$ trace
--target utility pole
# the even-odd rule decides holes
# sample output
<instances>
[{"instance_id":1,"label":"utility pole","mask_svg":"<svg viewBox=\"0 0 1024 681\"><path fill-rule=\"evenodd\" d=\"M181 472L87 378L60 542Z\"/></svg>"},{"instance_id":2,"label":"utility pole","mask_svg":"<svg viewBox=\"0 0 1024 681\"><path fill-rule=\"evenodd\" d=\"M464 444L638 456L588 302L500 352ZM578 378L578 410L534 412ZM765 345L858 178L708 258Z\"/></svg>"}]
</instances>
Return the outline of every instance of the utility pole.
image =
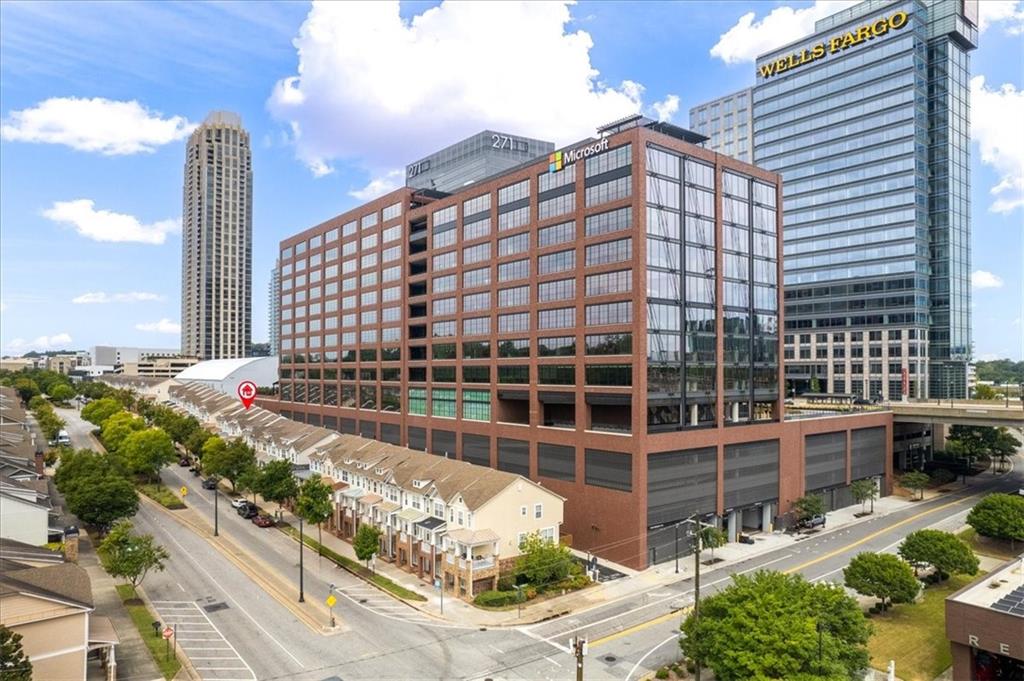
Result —
<instances>
[{"instance_id":1,"label":"utility pole","mask_svg":"<svg viewBox=\"0 0 1024 681\"><path fill-rule=\"evenodd\" d=\"M300 545L299 581L299 595L298 602L304 602L304 566L303 559L304 561L303 542L303 519L299 515Z\"/></svg>"},{"instance_id":2,"label":"utility pole","mask_svg":"<svg viewBox=\"0 0 1024 681\"><path fill-rule=\"evenodd\" d=\"M701 527L701 522L695 518L695 540L694 545L695 565L694 588L694 600L693 613L695 628L699 621L700 585L700 565L701 537L700 533ZM695 681L700 681L701 675L701 671L700 660L695 657L694 662L695 673L694 674Z\"/></svg>"},{"instance_id":3,"label":"utility pole","mask_svg":"<svg viewBox=\"0 0 1024 681\"><path fill-rule=\"evenodd\" d=\"M574 637L570 642L570 647L572 652L576 659L576 681L583 681L583 659L588 651L587 640L581 637Z\"/></svg>"}]
</instances>

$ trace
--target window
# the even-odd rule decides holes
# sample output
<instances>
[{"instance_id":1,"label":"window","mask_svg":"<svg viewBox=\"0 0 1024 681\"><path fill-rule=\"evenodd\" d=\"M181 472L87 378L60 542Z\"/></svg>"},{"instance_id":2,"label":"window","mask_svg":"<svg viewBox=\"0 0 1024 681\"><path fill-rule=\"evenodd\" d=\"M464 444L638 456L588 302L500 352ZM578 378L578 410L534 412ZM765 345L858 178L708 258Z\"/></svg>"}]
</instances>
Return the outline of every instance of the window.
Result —
<instances>
[{"instance_id":1,"label":"window","mask_svg":"<svg viewBox=\"0 0 1024 681\"><path fill-rule=\"evenodd\" d=\"M505 256L526 252L529 248L529 233L524 233L499 239L498 244L498 256Z\"/></svg>"},{"instance_id":2,"label":"window","mask_svg":"<svg viewBox=\"0 0 1024 681\"><path fill-rule=\"evenodd\" d=\"M538 286L538 302L547 302L570 299L575 297L575 279L564 279L541 283Z\"/></svg>"},{"instance_id":3,"label":"window","mask_svg":"<svg viewBox=\"0 0 1024 681\"><path fill-rule=\"evenodd\" d=\"M511 384L524 384L528 383L529 377L529 367L524 365L515 365L511 366L498 366L498 383Z\"/></svg>"},{"instance_id":4,"label":"window","mask_svg":"<svg viewBox=\"0 0 1024 681\"><path fill-rule=\"evenodd\" d=\"M631 365L587 365L585 368L585 385L628 386L632 385L631 372Z\"/></svg>"},{"instance_id":5,"label":"window","mask_svg":"<svg viewBox=\"0 0 1024 681\"><path fill-rule=\"evenodd\" d=\"M486 421L491 421L491 403L489 390L468 390L463 390L462 397L462 417L467 420Z\"/></svg>"},{"instance_id":6,"label":"window","mask_svg":"<svg viewBox=\"0 0 1024 681\"><path fill-rule=\"evenodd\" d=\"M453 226L449 225L444 230L435 230L435 231L432 237L432 248L438 249L453 245L457 242L457 233Z\"/></svg>"},{"instance_id":7,"label":"window","mask_svg":"<svg viewBox=\"0 0 1024 681\"><path fill-rule=\"evenodd\" d=\"M539 503L534 504L534 519L541 519L543 515L543 505Z\"/></svg>"},{"instance_id":8,"label":"window","mask_svg":"<svg viewBox=\"0 0 1024 681\"><path fill-rule=\"evenodd\" d=\"M498 333L508 333L529 331L529 312L521 312L523 313L505 314L498 315Z\"/></svg>"},{"instance_id":9,"label":"window","mask_svg":"<svg viewBox=\"0 0 1024 681\"><path fill-rule=\"evenodd\" d=\"M498 227L499 231L514 229L529 223L529 206L525 206L508 212L499 213L498 220Z\"/></svg>"},{"instance_id":10,"label":"window","mask_svg":"<svg viewBox=\"0 0 1024 681\"><path fill-rule=\"evenodd\" d=\"M408 388L408 409L410 414L419 415L426 415L426 388Z\"/></svg>"},{"instance_id":11,"label":"window","mask_svg":"<svg viewBox=\"0 0 1024 681\"><path fill-rule=\"evenodd\" d=\"M482 212L489 211L491 206L491 194L486 194L481 196L470 199L463 202L463 216L471 216Z\"/></svg>"},{"instance_id":12,"label":"window","mask_svg":"<svg viewBox=\"0 0 1024 681\"><path fill-rule=\"evenodd\" d=\"M529 277L529 260L525 259L506 263L498 264L498 281L502 282L525 278Z\"/></svg>"},{"instance_id":13,"label":"window","mask_svg":"<svg viewBox=\"0 0 1024 681\"><path fill-rule=\"evenodd\" d=\"M463 228L463 240L468 241L481 238L490 234L491 230L491 225L490 216L480 220L478 220L465 224Z\"/></svg>"},{"instance_id":14,"label":"window","mask_svg":"<svg viewBox=\"0 0 1024 681\"><path fill-rule=\"evenodd\" d=\"M513 185L499 189L498 194L498 205L504 205L530 197L530 187L528 179Z\"/></svg>"},{"instance_id":15,"label":"window","mask_svg":"<svg viewBox=\"0 0 1024 681\"><path fill-rule=\"evenodd\" d=\"M454 251L433 256L432 261L432 270L437 271L452 268L456 266L456 260L457 256Z\"/></svg>"},{"instance_id":16,"label":"window","mask_svg":"<svg viewBox=\"0 0 1024 681\"><path fill-rule=\"evenodd\" d=\"M538 257L538 273L542 275L554 273L569 270L575 267L575 250L566 250L544 255Z\"/></svg>"},{"instance_id":17,"label":"window","mask_svg":"<svg viewBox=\"0 0 1024 681\"><path fill-rule=\"evenodd\" d=\"M573 356L576 354L575 347L575 338L570 336L564 336L560 337L546 337L538 339L538 356Z\"/></svg>"},{"instance_id":18,"label":"window","mask_svg":"<svg viewBox=\"0 0 1024 681\"><path fill-rule=\"evenodd\" d=\"M382 220L387 221L399 217L401 213L401 203L399 202L385 207L382 211Z\"/></svg>"},{"instance_id":19,"label":"window","mask_svg":"<svg viewBox=\"0 0 1024 681\"><path fill-rule=\"evenodd\" d=\"M434 316L449 315L454 315L456 312L456 300L453 296L447 298L435 299L432 303L432 312Z\"/></svg>"},{"instance_id":20,"label":"window","mask_svg":"<svg viewBox=\"0 0 1024 681\"><path fill-rule=\"evenodd\" d=\"M566 165L561 172L546 172L538 175L538 192L543 193L559 187L575 184L576 175L576 165Z\"/></svg>"},{"instance_id":21,"label":"window","mask_svg":"<svg viewBox=\"0 0 1024 681\"><path fill-rule=\"evenodd\" d=\"M464 288L472 288L491 285L491 271L490 267L486 267L464 272L463 277L463 284Z\"/></svg>"},{"instance_id":22,"label":"window","mask_svg":"<svg viewBox=\"0 0 1024 681\"><path fill-rule=\"evenodd\" d=\"M468 341L463 343L463 359L485 359L490 357L490 345L489 341Z\"/></svg>"},{"instance_id":23,"label":"window","mask_svg":"<svg viewBox=\"0 0 1024 681\"><path fill-rule=\"evenodd\" d=\"M611 334L589 335L585 336L585 351L587 355L616 355L621 354L628 355L632 353L632 337L631 333L622 333L618 334Z\"/></svg>"},{"instance_id":24,"label":"window","mask_svg":"<svg viewBox=\"0 0 1024 681\"><path fill-rule=\"evenodd\" d=\"M470 312L488 309L490 305L490 294L486 292L482 293L463 295L463 302L462 306L463 312Z\"/></svg>"},{"instance_id":25,"label":"window","mask_svg":"<svg viewBox=\"0 0 1024 681\"><path fill-rule=\"evenodd\" d=\"M630 196L632 185L630 176L625 176L600 184L587 187L585 191L585 205L589 207L612 201L622 199Z\"/></svg>"},{"instance_id":26,"label":"window","mask_svg":"<svg viewBox=\"0 0 1024 681\"><path fill-rule=\"evenodd\" d=\"M628 260L632 258L632 243L631 238L628 238L619 240L590 245L586 247L585 261L587 266L597 265Z\"/></svg>"},{"instance_id":27,"label":"window","mask_svg":"<svg viewBox=\"0 0 1024 681\"><path fill-rule=\"evenodd\" d=\"M432 345L432 358L436 360L445 360L456 359L456 347L455 343L436 343Z\"/></svg>"},{"instance_id":28,"label":"window","mask_svg":"<svg viewBox=\"0 0 1024 681\"><path fill-rule=\"evenodd\" d=\"M538 220L543 220L573 212L576 208L575 193L568 193L544 200L541 200L538 204Z\"/></svg>"},{"instance_id":29,"label":"window","mask_svg":"<svg viewBox=\"0 0 1024 681\"><path fill-rule=\"evenodd\" d=\"M597 325L620 324L630 323L632 320L632 307L631 303L627 301L593 305L586 306L586 325L590 326Z\"/></svg>"},{"instance_id":30,"label":"window","mask_svg":"<svg viewBox=\"0 0 1024 681\"><path fill-rule=\"evenodd\" d=\"M457 279L455 274L436 277L432 281L433 293L439 293L453 291L457 288Z\"/></svg>"},{"instance_id":31,"label":"window","mask_svg":"<svg viewBox=\"0 0 1024 681\"><path fill-rule=\"evenodd\" d=\"M402 225L395 225L384 230L381 237L382 243L386 243L400 239L402 235Z\"/></svg>"},{"instance_id":32,"label":"window","mask_svg":"<svg viewBox=\"0 0 1024 681\"><path fill-rule=\"evenodd\" d=\"M504 358L515 357L529 357L529 341L526 339L511 339L498 342L498 357ZM499 377L501 372L499 367Z\"/></svg>"},{"instance_id":33,"label":"window","mask_svg":"<svg viewBox=\"0 0 1024 681\"><path fill-rule=\"evenodd\" d=\"M529 304L529 292L530 288L528 285L511 288L501 289L498 290L498 307L502 308Z\"/></svg>"},{"instance_id":34,"label":"window","mask_svg":"<svg viewBox=\"0 0 1024 681\"><path fill-rule=\"evenodd\" d=\"M545 364L538 367L538 383L544 385L571 385L575 384L575 365L551 365Z\"/></svg>"},{"instance_id":35,"label":"window","mask_svg":"<svg viewBox=\"0 0 1024 681\"><path fill-rule=\"evenodd\" d=\"M466 265L487 260L491 257L491 244L488 242L481 244L463 248L463 264Z\"/></svg>"},{"instance_id":36,"label":"window","mask_svg":"<svg viewBox=\"0 0 1024 681\"><path fill-rule=\"evenodd\" d=\"M585 236L591 236L629 229L632 227L632 207L626 207L607 212L587 216L585 222Z\"/></svg>"},{"instance_id":37,"label":"window","mask_svg":"<svg viewBox=\"0 0 1024 681\"><path fill-rule=\"evenodd\" d=\"M441 388L431 388L431 414L435 416L455 418L456 414L455 403L456 405L456 393L455 389Z\"/></svg>"},{"instance_id":38,"label":"window","mask_svg":"<svg viewBox=\"0 0 1024 681\"><path fill-rule=\"evenodd\" d=\"M571 482L575 481L575 448L570 446L557 445L545 443L538 443L538 475ZM524 506L521 513L525 515L526 510Z\"/></svg>"},{"instance_id":39,"label":"window","mask_svg":"<svg viewBox=\"0 0 1024 681\"><path fill-rule=\"evenodd\" d=\"M456 322L452 319L451 321L433 322L432 325L432 336L436 338L439 337L452 337L456 335Z\"/></svg>"},{"instance_id":40,"label":"window","mask_svg":"<svg viewBox=\"0 0 1024 681\"><path fill-rule=\"evenodd\" d=\"M432 378L433 382L451 383L455 382L456 375L455 366L444 366L436 365L432 367Z\"/></svg>"},{"instance_id":41,"label":"window","mask_svg":"<svg viewBox=\"0 0 1024 681\"><path fill-rule=\"evenodd\" d=\"M450 206L446 208L434 211L432 216L433 220L433 224L436 228L437 226L455 222L457 206Z\"/></svg>"},{"instance_id":42,"label":"window","mask_svg":"<svg viewBox=\"0 0 1024 681\"><path fill-rule=\"evenodd\" d=\"M466 383L490 383L490 366L469 365L463 368L463 381Z\"/></svg>"},{"instance_id":43,"label":"window","mask_svg":"<svg viewBox=\"0 0 1024 681\"><path fill-rule=\"evenodd\" d=\"M538 247L544 247L567 242L575 239L576 226L576 222L565 222L538 230Z\"/></svg>"},{"instance_id":44,"label":"window","mask_svg":"<svg viewBox=\"0 0 1024 681\"><path fill-rule=\"evenodd\" d=\"M542 329L561 328L567 328L575 326L575 308L568 307L566 308L558 308L547 310L542 310L538 312L538 328Z\"/></svg>"},{"instance_id":45,"label":"window","mask_svg":"<svg viewBox=\"0 0 1024 681\"><path fill-rule=\"evenodd\" d=\"M585 280L587 296L596 296L609 294L630 292L632 289L632 270L621 270L602 274L588 275Z\"/></svg>"},{"instance_id":46,"label":"window","mask_svg":"<svg viewBox=\"0 0 1024 681\"><path fill-rule=\"evenodd\" d=\"M585 449L585 480L586 484L628 492L632 490L631 472L632 466L632 458L630 453L608 451L592 449Z\"/></svg>"},{"instance_id":47,"label":"window","mask_svg":"<svg viewBox=\"0 0 1024 681\"><path fill-rule=\"evenodd\" d=\"M485 335L490 333L490 317L480 317L476 318L463 319L463 335Z\"/></svg>"}]
</instances>

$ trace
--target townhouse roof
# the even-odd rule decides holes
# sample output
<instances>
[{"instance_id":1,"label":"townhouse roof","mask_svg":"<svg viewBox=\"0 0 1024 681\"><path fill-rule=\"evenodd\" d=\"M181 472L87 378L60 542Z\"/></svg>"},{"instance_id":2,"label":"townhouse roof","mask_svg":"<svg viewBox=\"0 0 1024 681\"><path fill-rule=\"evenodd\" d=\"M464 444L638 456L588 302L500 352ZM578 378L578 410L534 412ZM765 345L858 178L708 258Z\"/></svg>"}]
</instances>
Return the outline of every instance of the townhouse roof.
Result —
<instances>
[{"instance_id":1,"label":"townhouse roof","mask_svg":"<svg viewBox=\"0 0 1024 681\"><path fill-rule=\"evenodd\" d=\"M36 565L49 564L59 564L65 562L62 554L54 551L9 538L0 538L0 556L4 560L16 564Z\"/></svg>"},{"instance_id":2,"label":"townhouse roof","mask_svg":"<svg viewBox=\"0 0 1024 681\"><path fill-rule=\"evenodd\" d=\"M452 530L448 530L446 534L451 539L458 542L469 545L474 545L493 542L501 539L492 529L472 530L465 528L459 528Z\"/></svg>"},{"instance_id":3,"label":"townhouse roof","mask_svg":"<svg viewBox=\"0 0 1024 681\"><path fill-rule=\"evenodd\" d=\"M93 605L91 585L87 572L76 564L64 562L59 564L38 567L5 559L2 572L0 572L0 597L17 594L33 595L44 598L60 600L85 608L91 609Z\"/></svg>"}]
</instances>

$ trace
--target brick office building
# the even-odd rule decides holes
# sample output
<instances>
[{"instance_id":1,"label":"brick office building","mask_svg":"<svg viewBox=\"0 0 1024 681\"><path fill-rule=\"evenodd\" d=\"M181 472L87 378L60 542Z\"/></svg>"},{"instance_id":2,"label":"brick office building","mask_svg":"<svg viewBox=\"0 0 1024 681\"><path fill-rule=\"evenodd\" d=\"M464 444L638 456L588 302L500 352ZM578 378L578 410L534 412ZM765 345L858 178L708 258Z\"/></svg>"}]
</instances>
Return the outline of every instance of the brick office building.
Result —
<instances>
[{"instance_id":1,"label":"brick office building","mask_svg":"<svg viewBox=\"0 0 1024 681\"><path fill-rule=\"evenodd\" d=\"M404 187L281 242L280 394L260 403L291 418L522 474L566 497L564 528L576 546L636 567L673 556L673 525L696 513L720 518L733 539L742 531L768 530L806 491L823 491L830 507L850 504L848 484L859 478L877 478L885 494L891 473L891 416L886 412L787 421L780 393L780 181L777 175L697 146L705 138L668 124L632 117L601 130L601 135L470 185L453 194Z\"/></svg>"}]
</instances>

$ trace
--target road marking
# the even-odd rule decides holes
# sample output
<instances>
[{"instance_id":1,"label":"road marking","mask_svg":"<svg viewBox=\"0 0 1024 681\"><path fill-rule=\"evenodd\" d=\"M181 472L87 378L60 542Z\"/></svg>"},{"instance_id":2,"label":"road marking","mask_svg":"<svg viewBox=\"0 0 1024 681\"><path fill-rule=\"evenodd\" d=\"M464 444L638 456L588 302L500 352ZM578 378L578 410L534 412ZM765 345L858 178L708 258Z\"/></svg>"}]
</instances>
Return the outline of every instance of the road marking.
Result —
<instances>
[{"instance_id":1,"label":"road marking","mask_svg":"<svg viewBox=\"0 0 1024 681\"><path fill-rule=\"evenodd\" d=\"M519 631L527 636L540 642L545 643L566 654L572 655L572 653L568 647L562 646L550 639L545 638L525 628L520 628ZM545 655L545 659L549 659Z\"/></svg>"},{"instance_id":2,"label":"road marking","mask_svg":"<svg viewBox=\"0 0 1024 681\"><path fill-rule=\"evenodd\" d=\"M550 657L548 656L543 656L547 661L553 664L558 667L562 667L562 665Z\"/></svg>"},{"instance_id":3,"label":"road marking","mask_svg":"<svg viewBox=\"0 0 1024 681\"><path fill-rule=\"evenodd\" d=\"M491 648L500 654L504 655L505 653L504 651L491 644L488 644Z\"/></svg>"},{"instance_id":4,"label":"road marking","mask_svg":"<svg viewBox=\"0 0 1024 681\"><path fill-rule=\"evenodd\" d=\"M922 517L959 504L982 495L981 493L972 495L923 511L880 529L858 540L801 564L783 571L784 575L801 571L810 566L824 561L865 543L894 529L910 523Z\"/></svg>"},{"instance_id":5,"label":"road marking","mask_svg":"<svg viewBox=\"0 0 1024 681\"><path fill-rule=\"evenodd\" d=\"M629 681L633 674L640 666L644 660L656 650L668 642L678 639L678 635L674 634L652 648L640 658L627 675L623 681Z\"/></svg>"},{"instance_id":6,"label":"road marking","mask_svg":"<svg viewBox=\"0 0 1024 681\"><path fill-rule=\"evenodd\" d=\"M233 661L241 663L243 667L233 666L212 667L202 662L194 664L202 679L202 672L213 671L247 671L252 676L238 681L256 681L257 676L235 647L231 643L220 631L198 604L190 602L174 601L154 601L153 604L159 615L165 618L164 612L184 609L187 604L199 616L207 621L201 626L210 626L214 631L195 631L187 630L181 633L216 636L216 638L185 636L175 636L175 643L179 643L182 650L190 660L216 659ZM233 656L226 656L192 657L189 653L192 649L205 652L216 650L230 650ZM198 646L193 642L206 643L223 643L225 646ZM209 681L226 681L217 675L209 677ZM189 623L189 627L201 625L194 623ZM182 612L174 614L178 616L183 616ZM164 606L162 609L157 604Z\"/></svg>"}]
</instances>

